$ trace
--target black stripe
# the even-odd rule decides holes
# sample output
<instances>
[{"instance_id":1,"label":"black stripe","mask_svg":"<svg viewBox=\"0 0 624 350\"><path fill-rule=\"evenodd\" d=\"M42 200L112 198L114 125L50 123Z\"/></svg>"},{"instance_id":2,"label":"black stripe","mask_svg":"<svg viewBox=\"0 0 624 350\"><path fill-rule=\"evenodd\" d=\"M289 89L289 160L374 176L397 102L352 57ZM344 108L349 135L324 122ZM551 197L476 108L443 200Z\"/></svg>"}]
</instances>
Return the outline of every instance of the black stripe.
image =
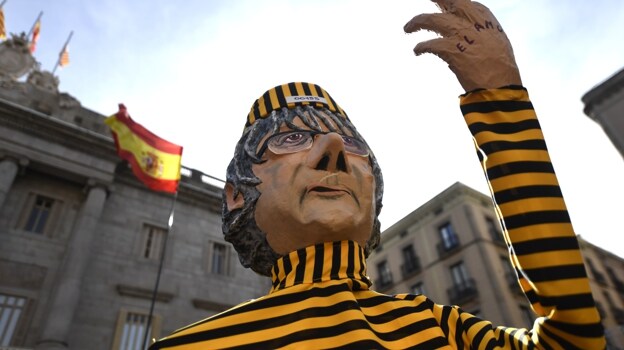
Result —
<instances>
[{"instance_id":1,"label":"black stripe","mask_svg":"<svg viewBox=\"0 0 624 350\"><path fill-rule=\"evenodd\" d=\"M491 330L491 325L489 324L485 324L487 325L481 325L482 327L475 335L473 339L472 340L472 347L476 349L480 348L480 346L486 334Z\"/></svg>"},{"instance_id":2,"label":"black stripe","mask_svg":"<svg viewBox=\"0 0 624 350\"><path fill-rule=\"evenodd\" d=\"M528 173L554 173L554 168L550 162L536 161L521 161L517 162L512 162L498 165L487 169L487 172L489 180L492 180L506 176L515 174Z\"/></svg>"},{"instance_id":3,"label":"black stripe","mask_svg":"<svg viewBox=\"0 0 624 350\"><path fill-rule=\"evenodd\" d=\"M279 284L279 269L278 264L274 264L273 268L273 272L276 277L272 284L273 288L276 288Z\"/></svg>"},{"instance_id":4,"label":"black stripe","mask_svg":"<svg viewBox=\"0 0 624 350\"><path fill-rule=\"evenodd\" d=\"M601 323L581 324L576 324L561 322L550 319L546 321L546 324L564 332L578 336L585 337L601 337L604 333L604 329Z\"/></svg>"},{"instance_id":5,"label":"black stripe","mask_svg":"<svg viewBox=\"0 0 624 350\"><path fill-rule=\"evenodd\" d=\"M355 260L355 251L354 242L352 241L348 241L348 262L347 266L346 273L349 278L355 278L354 272L355 270L354 262Z\"/></svg>"},{"instance_id":6,"label":"black stripe","mask_svg":"<svg viewBox=\"0 0 624 350\"><path fill-rule=\"evenodd\" d=\"M543 139L534 139L532 140L527 140L514 142L512 141L493 141L484 143L478 146L487 154L490 155L497 152L501 151L516 150L547 150L546 144Z\"/></svg>"},{"instance_id":7,"label":"black stripe","mask_svg":"<svg viewBox=\"0 0 624 350\"><path fill-rule=\"evenodd\" d=\"M365 260L364 251L363 249L359 249L358 251L360 263L360 279L361 279L368 282L368 276L366 276L365 271L366 271Z\"/></svg>"},{"instance_id":8,"label":"black stripe","mask_svg":"<svg viewBox=\"0 0 624 350\"><path fill-rule=\"evenodd\" d=\"M570 223L570 219L567 210L543 210L545 211L529 212L510 216L504 219L505 226L509 231L517 228L540 224L553 223Z\"/></svg>"},{"instance_id":9,"label":"black stripe","mask_svg":"<svg viewBox=\"0 0 624 350\"><path fill-rule=\"evenodd\" d=\"M263 96L263 98L267 112L270 114L272 112L273 108L269 92L267 90Z\"/></svg>"},{"instance_id":10,"label":"black stripe","mask_svg":"<svg viewBox=\"0 0 624 350\"><path fill-rule=\"evenodd\" d=\"M476 122L469 125L469 129L472 134L475 135L481 132L486 132L484 131L492 132L498 134L512 134L528 130L539 130L540 128L539 122L535 119L530 119L512 123L498 123L490 124L482 122Z\"/></svg>"},{"instance_id":11,"label":"black stripe","mask_svg":"<svg viewBox=\"0 0 624 350\"><path fill-rule=\"evenodd\" d=\"M341 243L339 242L334 242L333 245L333 250L332 263L330 277L332 279L338 279L338 275L341 263Z\"/></svg>"},{"instance_id":12,"label":"black stripe","mask_svg":"<svg viewBox=\"0 0 624 350\"><path fill-rule=\"evenodd\" d=\"M544 252L566 250L578 250L579 248L578 240L573 235L568 237L558 237L535 239L523 242L513 243L513 247L515 254L519 256Z\"/></svg>"},{"instance_id":13,"label":"black stripe","mask_svg":"<svg viewBox=\"0 0 624 350\"><path fill-rule=\"evenodd\" d=\"M553 297L538 297L540 302L543 306L548 307L556 306L558 310L571 310L591 307L595 307L595 303L593 297L591 293L587 293L583 294L578 294L561 296Z\"/></svg>"},{"instance_id":14,"label":"black stripe","mask_svg":"<svg viewBox=\"0 0 624 350\"><path fill-rule=\"evenodd\" d=\"M283 261L285 276L288 276L292 270L292 265L290 260L289 255L285 255L282 260L284 260ZM286 283L286 277L282 280L280 284L280 288L284 288Z\"/></svg>"},{"instance_id":15,"label":"black stripe","mask_svg":"<svg viewBox=\"0 0 624 350\"><path fill-rule=\"evenodd\" d=\"M287 107L287 103L286 101L284 92L281 85L275 88L276 93L278 101L280 107Z\"/></svg>"},{"instance_id":16,"label":"black stripe","mask_svg":"<svg viewBox=\"0 0 624 350\"><path fill-rule=\"evenodd\" d=\"M254 124L259 118L260 120L260 116L259 105L258 101L256 101L253 106L253 111L254 119L255 117Z\"/></svg>"},{"instance_id":17,"label":"black stripe","mask_svg":"<svg viewBox=\"0 0 624 350\"><path fill-rule=\"evenodd\" d=\"M532 103L527 101L487 101L485 102L480 102L462 105L461 107L461 111L464 116L470 113L476 112L479 113L488 113L496 111L509 112L513 112L523 110L534 109Z\"/></svg>"},{"instance_id":18,"label":"black stripe","mask_svg":"<svg viewBox=\"0 0 624 350\"><path fill-rule=\"evenodd\" d=\"M539 297L535 291L536 290L530 290L524 293L531 304L534 304L541 303Z\"/></svg>"},{"instance_id":19,"label":"black stripe","mask_svg":"<svg viewBox=\"0 0 624 350\"><path fill-rule=\"evenodd\" d=\"M299 284L303 282L305 277L306 261L306 250L304 249L300 249L296 251L299 259L299 261L296 267L295 277L294 284Z\"/></svg>"},{"instance_id":20,"label":"black stripe","mask_svg":"<svg viewBox=\"0 0 624 350\"><path fill-rule=\"evenodd\" d=\"M494 196L496 201L500 205L517 200L532 198L546 197L551 198L557 197L562 198L563 196L559 186L553 185L536 185L534 186L524 186L495 192Z\"/></svg>"},{"instance_id":21,"label":"black stripe","mask_svg":"<svg viewBox=\"0 0 624 350\"><path fill-rule=\"evenodd\" d=\"M310 96L314 94L311 93L310 87L309 89L309 84L307 83L301 83L302 86L305 94L306 95Z\"/></svg>"},{"instance_id":22,"label":"black stripe","mask_svg":"<svg viewBox=\"0 0 624 350\"><path fill-rule=\"evenodd\" d=\"M525 273L532 282L536 283L541 282L580 278L586 277L585 269L583 264L575 264L573 265L563 265L548 267L529 269L524 269Z\"/></svg>"},{"instance_id":23,"label":"black stripe","mask_svg":"<svg viewBox=\"0 0 624 350\"><path fill-rule=\"evenodd\" d=\"M453 310L449 307L444 307L442 310L440 321L440 326L443 333L448 337L450 333L449 330L449 325L448 323L450 318L451 310Z\"/></svg>"},{"instance_id":24,"label":"black stripe","mask_svg":"<svg viewBox=\"0 0 624 350\"><path fill-rule=\"evenodd\" d=\"M546 324L542 326L540 330L546 334L550 338L556 341L558 345L567 350L577 350L575 349L583 350L587 350L578 347L566 340L562 338L554 333L549 329L547 324Z\"/></svg>"},{"instance_id":25,"label":"black stripe","mask_svg":"<svg viewBox=\"0 0 624 350\"><path fill-rule=\"evenodd\" d=\"M324 254L324 246L319 244L318 244L314 246L315 250L313 277L313 282L320 282L322 279L323 272Z\"/></svg>"},{"instance_id":26,"label":"black stripe","mask_svg":"<svg viewBox=\"0 0 624 350\"><path fill-rule=\"evenodd\" d=\"M288 83L287 86L289 88L290 92L290 96L297 96L299 95L297 91L296 86L294 82L290 82L292 83ZM294 103L297 105L301 105L302 104L298 102Z\"/></svg>"},{"instance_id":27,"label":"black stripe","mask_svg":"<svg viewBox=\"0 0 624 350\"><path fill-rule=\"evenodd\" d=\"M458 313L458 317L455 326L455 331L456 329L455 336L455 340L457 347L457 349L464 349L463 332L456 330L462 330L463 328L463 322L461 319L460 315ZM460 311L456 309L457 312L460 313ZM450 308L450 305L446 307Z\"/></svg>"},{"instance_id":28,"label":"black stripe","mask_svg":"<svg viewBox=\"0 0 624 350\"><path fill-rule=\"evenodd\" d=\"M294 304L310 298L323 298L349 290L349 287L346 283L338 285L334 285L324 288L316 287L301 293L287 294L269 298L259 299L251 303L238 307L234 309L230 309L225 312L216 315L194 324L193 326L197 326L209 322L223 318L269 308L291 304ZM173 333L174 334L191 327L185 327Z\"/></svg>"}]
</instances>

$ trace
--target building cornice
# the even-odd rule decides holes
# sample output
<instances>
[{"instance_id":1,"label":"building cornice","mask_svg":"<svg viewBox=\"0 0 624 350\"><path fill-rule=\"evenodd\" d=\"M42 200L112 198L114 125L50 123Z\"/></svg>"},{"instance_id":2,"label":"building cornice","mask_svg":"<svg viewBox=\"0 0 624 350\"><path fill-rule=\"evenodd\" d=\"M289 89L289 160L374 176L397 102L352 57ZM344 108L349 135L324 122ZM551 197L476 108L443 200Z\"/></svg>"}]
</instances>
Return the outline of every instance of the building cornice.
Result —
<instances>
[{"instance_id":1,"label":"building cornice","mask_svg":"<svg viewBox=\"0 0 624 350\"><path fill-rule=\"evenodd\" d=\"M584 109L584 113L592 119L595 120L595 115L594 111L595 107L614 95L624 90L624 68L603 82L599 84L583 95L581 99L585 105Z\"/></svg>"},{"instance_id":2,"label":"building cornice","mask_svg":"<svg viewBox=\"0 0 624 350\"><path fill-rule=\"evenodd\" d=\"M491 202L491 198L488 196L460 182L456 182L440 193L410 213L387 229L382 234L382 241L387 241L393 238L409 228L416 222L422 222L422 220L428 216L433 215L440 210L444 205L453 201L459 196L470 197L476 200L484 202L486 201Z\"/></svg>"}]
</instances>

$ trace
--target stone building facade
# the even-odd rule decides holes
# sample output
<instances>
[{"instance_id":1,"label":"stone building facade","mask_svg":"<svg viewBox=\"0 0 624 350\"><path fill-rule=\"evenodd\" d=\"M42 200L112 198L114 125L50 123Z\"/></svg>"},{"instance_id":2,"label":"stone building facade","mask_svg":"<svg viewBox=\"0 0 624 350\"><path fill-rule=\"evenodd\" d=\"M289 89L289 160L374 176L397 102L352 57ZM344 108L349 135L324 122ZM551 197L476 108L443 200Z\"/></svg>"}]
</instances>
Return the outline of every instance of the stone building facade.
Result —
<instances>
[{"instance_id":1,"label":"stone building facade","mask_svg":"<svg viewBox=\"0 0 624 350\"><path fill-rule=\"evenodd\" d=\"M582 97L582 101L585 105L584 111L586 115L599 124L624 158L624 68L618 72L593 88Z\"/></svg>"},{"instance_id":2,"label":"stone building facade","mask_svg":"<svg viewBox=\"0 0 624 350\"><path fill-rule=\"evenodd\" d=\"M210 176L193 169L183 168L175 209L175 218L171 231L167 231L169 214L174 200L172 195L150 191L134 177L127 164L117 157L108 127L103 123L104 116L82 107L76 99L58 91L58 80L52 74L33 69L24 82L9 74L0 74L0 349L88 349L99 350L140 349L144 334L149 331L149 338L163 336L178 328L219 312L236 304L265 294L270 289L270 281L242 267L232 246L223 240L221 229L221 186L212 184ZM164 251L165 257L152 320L147 330L148 318L160 257ZM2 67L4 49L0 47L0 71Z\"/></svg>"},{"instance_id":3,"label":"stone building facade","mask_svg":"<svg viewBox=\"0 0 624 350\"><path fill-rule=\"evenodd\" d=\"M510 263L506 245L503 239L490 197L460 183L451 186L383 232L380 245L367 261L368 272L373 282L373 289L387 294L409 293L424 294L437 303L459 305L465 310L499 325L522 327L530 327L535 317L526 298L520 288ZM591 287L603 319L612 349L624 349L624 260L579 238L581 247L589 272Z\"/></svg>"}]
</instances>

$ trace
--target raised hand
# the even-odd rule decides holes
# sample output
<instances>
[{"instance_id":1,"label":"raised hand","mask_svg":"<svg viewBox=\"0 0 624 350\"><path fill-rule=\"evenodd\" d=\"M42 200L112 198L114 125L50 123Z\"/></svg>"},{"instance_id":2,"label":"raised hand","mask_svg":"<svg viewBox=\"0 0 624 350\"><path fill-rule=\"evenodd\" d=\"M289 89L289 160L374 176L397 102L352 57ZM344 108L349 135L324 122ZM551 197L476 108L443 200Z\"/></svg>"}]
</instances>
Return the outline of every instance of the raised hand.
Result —
<instances>
[{"instance_id":1,"label":"raised hand","mask_svg":"<svg viewBox=\"0 0 624 350\"><path fill-rule=\"evenodd\" d=\"M415 54L432 53L444 60L455 74L466 92L481 88L489 89L522 84L519 71L515 60L512 47L502 27L489 9L478 2L467 0L432 0L440 7L441 13L423 14L417 15L404 26L405 33L413 33L424 29L435 32L442 37L418 43L414 50Z\"/></svg>"}]
</instances>

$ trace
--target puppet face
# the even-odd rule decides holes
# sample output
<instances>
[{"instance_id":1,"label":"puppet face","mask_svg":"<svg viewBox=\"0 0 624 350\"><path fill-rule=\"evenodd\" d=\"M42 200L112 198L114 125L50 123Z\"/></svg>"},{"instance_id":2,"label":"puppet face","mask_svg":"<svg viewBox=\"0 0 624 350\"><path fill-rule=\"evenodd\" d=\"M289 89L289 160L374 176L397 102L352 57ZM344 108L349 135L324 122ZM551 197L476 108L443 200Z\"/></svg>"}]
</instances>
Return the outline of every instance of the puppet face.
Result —
<instances>
[{"instance_id":1,"label":"puppet face","mask_svg":"<svg viewBox=\"0 0 624 350\"><path fill-rule=\"evenodd\" d=\"M307 148L293 153L277 154L267 147L262 156L265 162L253 165L253 172L263 182L256 187L261 194L256 204L255 219L258 226L265 233L269 245L280 255L311 245L329 241L354 240L364 247L371 234L375 215L375 203L374 199L375 181L368 157L346 152L342 135L331 132L324 134L315 134L313 143ZM296 117L294 124L303 130L310 130ZM279 132L292 130L284 125ZM326 133L327 128L321 121L317 120ZM272 135L267 135L261 145Z\"/></svg>"}]
</instances>

